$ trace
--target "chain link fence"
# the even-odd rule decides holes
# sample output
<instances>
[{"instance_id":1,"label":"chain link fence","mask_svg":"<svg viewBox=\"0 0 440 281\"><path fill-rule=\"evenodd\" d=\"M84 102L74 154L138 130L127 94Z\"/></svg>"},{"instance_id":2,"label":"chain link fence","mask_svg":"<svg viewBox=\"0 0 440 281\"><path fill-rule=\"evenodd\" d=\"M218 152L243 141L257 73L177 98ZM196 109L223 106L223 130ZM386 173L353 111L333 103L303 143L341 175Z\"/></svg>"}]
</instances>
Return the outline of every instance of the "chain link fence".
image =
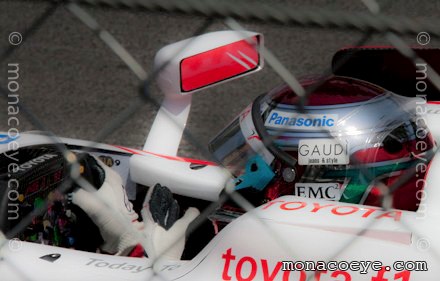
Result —
<instances>
[{"instance_id":1,"label":"chain link fence","mask_svg":"<svg viewBox=\"0 0 440 281\"><path fill-rule=\"evenodd\" d=\"M435 16L440 10L438 3L421 4L409 1L406 8L389 1L366 0L339 6L317 1L307 8L298 3L254 1L238 1L150 0L84 0L80 1L38 1L0 2L5 7L17 12L23 8L39 10L40 15L24 13L25 23L19 32L7 30L9 43L1 45L0 60L1 64L28 59L20 64L20 78L24 86L20 102L21 130L40 130L50 132L56 143L58 136L85 138L92 141L115 143L131 147L140 147L162 100L154 84L158 72L150 66L155 52L162 46L182 39L216 30L254 30L265 34L267 46L264 51L266 70L246 78L234 81L225 86L209 89L194 100L193 111L179 153L190 157L214 160L206 148L207 141L258 95L267 91L278 82L285 82L306 97L309 93L301 87L298 77L308 74L329 75L331 55L341 47L374 44L391 45L415 63L423 61L410 47L415 45L434 46L440 36L440 26ZM208 216L225 200L231 199L243 209L250 210L255 207L239 194L224 192L218 202L209 205L189 229L195 231L208 220ZM73 182L87 189L94 188L79 175L77 160L65 146L59 145L59 149L70 164L70 178L59 188L66 191ZM5 237L13 237L27 227L35 214L44 212L47 206L43 205L9 232ZM4 101L8 101L7 80L0 82L0 93ZM434 73L428 78L440 90L440 77ZM285 248L290 249L289 241L279 241ZM340 252L356 241L353 237ZM389 188L394 191L399 188L397 183ZM7 240L2 237L2 246L7 247ZM84 42L84 49L74 42ZM292 250L292 257L299 257L298 253ZM418 229L408 229L412 233L419 233ZM337 259L339 251L330 255ZM373 226L371 222L362 232ZM132 227L126 222L120 222L127 227ZM314 280L312 273L307 280ZM7 119L4 111L0 116ZM31 74L40 71L40 76ZM8 128L3 122L2 129ZM255 217L261 224L265 222Z\"/></svg>"}]
</instances>

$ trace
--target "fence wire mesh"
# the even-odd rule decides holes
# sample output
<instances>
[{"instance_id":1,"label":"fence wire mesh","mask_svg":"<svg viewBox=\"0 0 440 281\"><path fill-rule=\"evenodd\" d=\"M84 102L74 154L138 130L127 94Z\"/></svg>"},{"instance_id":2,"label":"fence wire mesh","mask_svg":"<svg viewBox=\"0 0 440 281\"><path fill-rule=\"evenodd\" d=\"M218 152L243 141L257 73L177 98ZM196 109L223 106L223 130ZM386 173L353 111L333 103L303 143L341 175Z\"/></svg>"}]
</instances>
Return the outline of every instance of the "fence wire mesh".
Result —
<instances>
[{"instance_id":1,"label":"fence wire mesh","mask_svg":"<svg viewBox=\"0 0 440 281\"><path fill-rule=\"evenodd\" d=\"M137 44L149 44L152 53L162 45L186 38L199 35L212 30L227 29L234 30L239 34L245 30L261 31L267 38L268 46L260 50L271 73L266 78L258 74L263 83L257 84L260 87L265 84L273 86L272 80L286 83L306 100L312 90L302 88L299 77L310 71L320 70L318 74L325 77L332 73L332 69L312 56L320 57L322 49L308 53L307 43L291 47L292 39L288 38L290 33L305 35L308 41L319 41L310 45L359 46L380 42L392 46L414 63L426 62L411 49L415 41L421 45L431 40L436 43L440 35L439 21L424 15L414 18L409 14L397 16L388 13L397 7L390 1L365 0L355 4L354 11L341 11L323 8L305 8L298 4L280 1L273 3L258 1L246 1L144 0L82 0L78 1L36 1L0 2L4 7L21 8L38 8L42 13L31 21L27 19L26 27L22 31L19 44L10 44L4 47L0 57L0 63L7 63L11 58L18 59L23 52L35 51L37 59L50 55L40 53L46 43L34 42L35 37L48 28L50 32L42 38L48 39L60 32L68 32L72 40L91 41L87 46L94 61L84 67L74 65L67 78L55 74L53 82L48 74L47 81L31 81L31 87L40 87L41 82L53 85L43 89L54 91L60 95L55 102L52 94L42 101L24 97L19 103L20 113L24 118L23 127L47 132L54 143L62 143L57 136L64 134L62 127L76 126L79 132L88 124L95 125L85 134L88 140L95 142L117 142L123 145L138 147L161 104L161 97L153 85L158 74L167 64L155 69L147 70L145 60L153 57L138 53L144 47L131 45L129 34L137 34L140 38L139 29L127 34L111 25L108 29L101 21L104 12L115 18L118 24L128 24L122 18L140 17L132 21L141 26L148 40L137 40ZM235 115L258 95L270 89L252 88L252 77L233 82L223 90L219 87L208 91L195 108L211 104L209 117L205 112L188 122L196 127L195 132L189 126L184 132L181 154L211 160L216 160L207 150L206 140L211 137ZM226 187L218 201L209 204L189 228L188 233L194 232L209 220L209 216L226 200L231 200L248 212L256 207L244 197L232 191L232 187ZM74 183L87 190L93 190L92 186L80 175L78 161L66 145L56 145L69 164L69 177L58 189L65 192ZM252 211L251 216L267 231L292 260L301 260L301 254L294 249L289 242L268 226L266 220L256 217ZM47 211L47 201L1 237L1 247L8 247L8 241L26 228L35 216ZM154 37L164 31L148 18L158 14L165 21L172 21L177 18L178 22L191 27L191 32L181 30L168 33L168 38ZM103 94L96 98L88 98L87 88L95 83L104 84L97 89L109 90L116 101L124 100L115 113L106 111L106 105L112 100ZM330 260L334 260L371 229L378 220L365 220L364 227L336 251L325 255ZM77 116L75 107L102 106L102 112L91 110L94 114L103 113L98 125L86 117ZM390 191L384 196L383 210L389 210L388 198L408 178L415 176L416 169L401 175L401 180L383 188ZM6 256L0 263L7 263L23 276L24 280L39 280L37 276L26 276L20 265L10 263ZM68 118L49 120L52 107L62 107ZM440 90L440 76L429 66L431 83ZM402 227L417 237L424 237L425 233L402 222ZM0 85L0 93L5 102L9 98L5 79ZM59 62L56 67L69 69L70 64L80 64L85 62L73 59L67 63ZM68 96L70 86L86 93L78 98ZM91 81L84 81L84 75L76 75L81 71L91 72L98 71ZM51 51L72 52L83 51L59 45ZM286 30L283 38L271 38L270 31ZM132 140L125 142L114 133L121 135L137 135ZM67 20L67 30L56 30L56 24ZM221 105L224 97L239 101L233 104ZM35 67L25 67L29 71L38 71L45 63L40 63ZM278 44L271 44L269 39L277 39L282 48L271 49ZM79 117L79 122L69 125L69 118ZM133 228L129 221L120 221L125 228ZM371 178L367 169L359 168L366 178ZM152 35L147 35L151 26L159 29ZM70 25L84 25L70 33ZM55 86L61 81L55 79L71 80L64 85ZM316 273L310 272L306 280L314 280ZM299 69L295 64L300 60L304 69ZM109 212L117 213L112 206L107 205ZM207 124L214 124L205 129L196 128ZM440 249L434 249L434 254L438 259ZM433 1L431 9L440 9ZM346 61L342 61L335 68L342 67ZM54 126L59 121L64 122L63 126ZM118 73L122 75L124 82L117 78ZM310 60L318 65L310 66ZM82 135L73 133L72 138ZM332 41L332 36L341 37ZM338 49L329 49L330 54ZM134 56L130 50L137 50ZM130 92L121 95L119 91ZM221 116L224 111L230 112ZM94 149L92 142L90 151ZM236 92L230 94L224 91Z\"/></svg>"}]
</instances>

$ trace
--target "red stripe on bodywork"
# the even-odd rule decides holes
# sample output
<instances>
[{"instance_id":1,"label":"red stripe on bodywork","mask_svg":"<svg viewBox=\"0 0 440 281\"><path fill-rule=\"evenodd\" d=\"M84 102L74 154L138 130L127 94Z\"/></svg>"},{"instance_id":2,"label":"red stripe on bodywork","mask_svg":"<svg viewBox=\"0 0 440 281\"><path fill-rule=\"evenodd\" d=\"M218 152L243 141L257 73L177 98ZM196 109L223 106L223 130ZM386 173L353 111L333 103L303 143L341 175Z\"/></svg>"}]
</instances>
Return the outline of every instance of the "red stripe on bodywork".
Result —
<instances>
[{"instance_id":1,"label":"red stripe on bodywork","mask_svg":"<svg viewBox=\"0 0 440 281\"><path fill-rule=\"evenodd\" d=\"M124 150L133 154L140 155L143 153L145 153L163 158L170 160L184 162L196 164L212 166L217 166L217 164L213 163L213 162L195 159L180 157L164 155L151 152L142 150L136 150L116 145L113 146L123 150Z\"/></svg>"}]
</instances>

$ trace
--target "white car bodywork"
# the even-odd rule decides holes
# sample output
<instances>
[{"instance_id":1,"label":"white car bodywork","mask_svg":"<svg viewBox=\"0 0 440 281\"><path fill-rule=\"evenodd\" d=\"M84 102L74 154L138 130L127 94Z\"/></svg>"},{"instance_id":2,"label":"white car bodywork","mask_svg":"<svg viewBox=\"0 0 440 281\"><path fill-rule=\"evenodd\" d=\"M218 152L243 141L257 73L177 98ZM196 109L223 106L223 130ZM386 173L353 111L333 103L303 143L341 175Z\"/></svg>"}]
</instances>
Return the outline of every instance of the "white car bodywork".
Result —
<instances>
[{"instance_id":1,"label":"white car bodywork","mask_svg":"<svg viewBox=\"0 0 440 281\"><path fill-rule=\"evenodd\" d=\"M404 280L438 280L440 269L435 248L440 250L440 206L440 174L440 158L436 156L430 166L423 197L418 212L391 210L384 211L378 208L290 196L284 196L259 207L235 220L224 229L194 258L188 261L172 261L162 260L155 262L147 258L142 259L98 254L12 240L3 240L5 244L0 251L0 279L10 281L17 280L106 280L259 280L306 280L310 276L315 276L313 280ZM180 74L173 69L183 58L226 44L243 39L234 32L208 37L212 40L208 47L198 47L180 55L165 68L172 83L162 87L167 91L164 104L156 119L143 150L139 150L64 138L55 140L42 134L23 134L15 140L20 147L58 142L79 151L83 148L92 147L91 153L97 156L111 156L120 163L113 167L123 178L130 197L131 187L136 183L150 186L159 183L168 186L174 193L215 202L229 177L229 173L223 169L210 163L175 157L190 108L190 95L181 93L175 81ZM327 261L363 262L371 266L359 270L314 272L282 270L282 261ZM436 141L440 143L440 104L426 104L428 109L426 119ZM424 261L417 265L419 270L400 270L395 267L397 261ZM371 268L372 261L390 267L389 271L376 271ZM8 143L0 144L0 154L10 150ZM253 36L257 33L242 33L244 37ZM196 169L191 169L191 163L201 165ZM159 64L165 60L159 58Z\"/></svg>"}]
</instances>

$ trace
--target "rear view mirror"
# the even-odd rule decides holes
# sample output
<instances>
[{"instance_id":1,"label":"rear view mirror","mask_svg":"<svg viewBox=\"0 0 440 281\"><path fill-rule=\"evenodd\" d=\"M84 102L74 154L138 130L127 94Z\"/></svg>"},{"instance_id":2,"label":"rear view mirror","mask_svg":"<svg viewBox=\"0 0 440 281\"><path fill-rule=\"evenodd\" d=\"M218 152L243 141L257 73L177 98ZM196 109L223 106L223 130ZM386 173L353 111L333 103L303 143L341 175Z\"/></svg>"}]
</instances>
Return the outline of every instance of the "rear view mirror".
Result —
<instances>
[{"instance_id":1,"label":"rear view mirror","mask_svg":"<svg viewBox=\"0 0 440 281\"><path fill-rule=\"evenodd\" d=\"M191 94L202 89L259 71L263 66L263 60L258 50L263 44L263 35L254 32L244 31L219 31L205 34L168 45L159 50L155 58L155 68L158 72L157 81L159 87L165 95L160 108L152 125L147 139L144 146L144 150L166 155L177 155L178 150L184 129L186 125L190 110L192 98Z\"/></svg>"},{"instance_id":2,"label":"rear view mirror","mask_svg":"<svg viewBox=\"0 0 440 281\"><path fill-rule=\"evenodd\" d=\"M155 64L156 68L164 67L160 72L158 78L158 84L162 91L167 95L179 94L184 95L230 80L244 76L262 69L263 61L259 52L259 48L263 43L263 39L262 35L254 32L244 31L219 31L184 40L167 46L161 49L157 54L155 60Z\"/></svg>"}]
</instances>

